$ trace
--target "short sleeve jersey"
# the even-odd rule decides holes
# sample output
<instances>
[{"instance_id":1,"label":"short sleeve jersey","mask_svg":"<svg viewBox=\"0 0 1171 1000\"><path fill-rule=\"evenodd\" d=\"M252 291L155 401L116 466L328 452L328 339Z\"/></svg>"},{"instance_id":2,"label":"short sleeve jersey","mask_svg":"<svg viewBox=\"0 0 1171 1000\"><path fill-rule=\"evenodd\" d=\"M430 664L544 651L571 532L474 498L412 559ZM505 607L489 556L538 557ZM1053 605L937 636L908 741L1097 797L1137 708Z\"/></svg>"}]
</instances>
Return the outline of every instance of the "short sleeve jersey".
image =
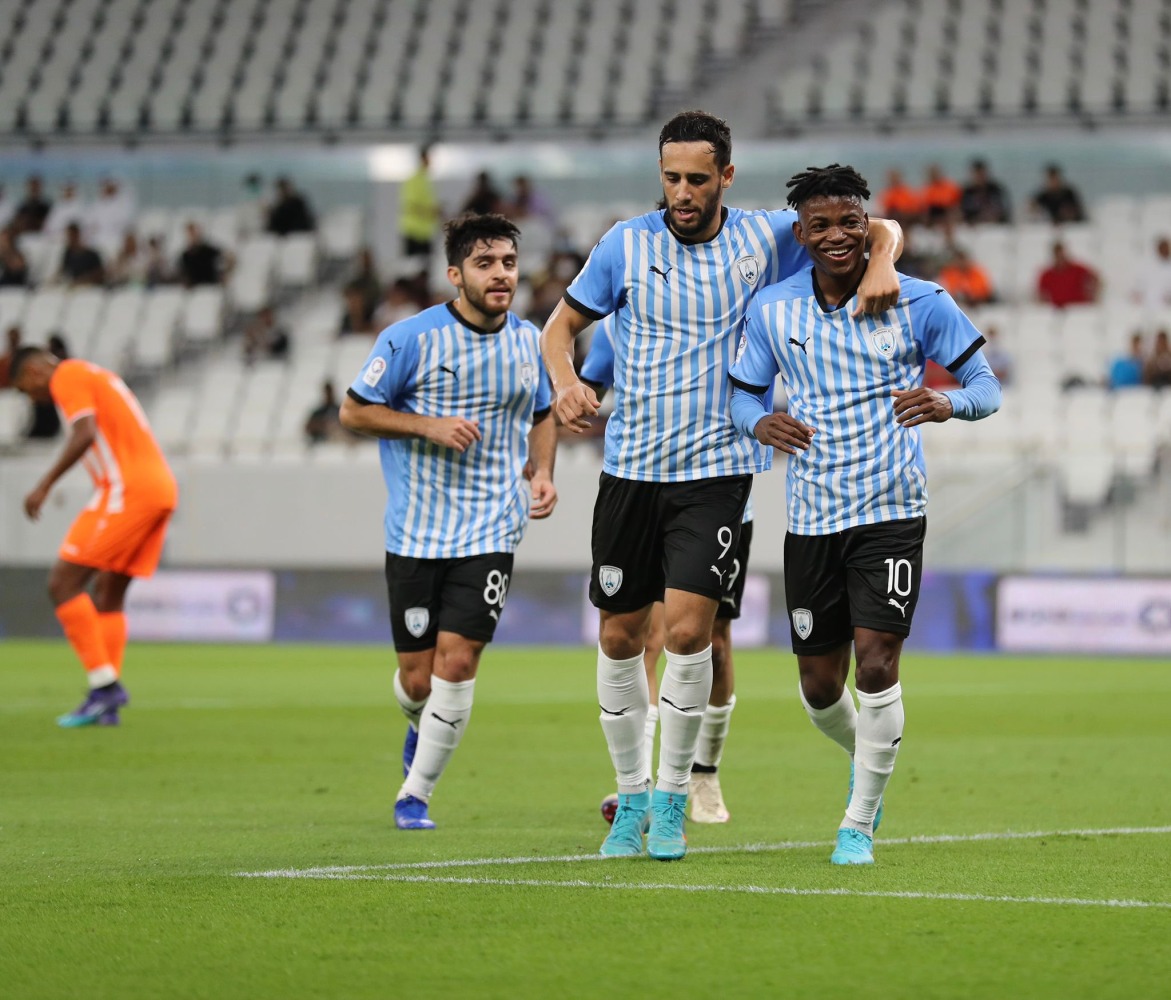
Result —
<instances>
[{"instance_id":1,"label":"short sleeve jersey","mask_svg":"<svg viewBox=\"0 0 1171 1000\"><path fill-rule=\"evenodd\" d=\"M166 508L175 507L178 493L175 479L137 399L117 374L83 360L69 359L58 363L50 382L50 394L69 424L88 414L94 416L96 431L94 442L81 459L98 492L94 502L110 513L119 513L129 504L140 502Z\"/></svg>"},{"instance_id":2,"label":"short sleeve jersey","mask_svg":"<svg viewBox=\"0 0 1171 1000\"><path fill-rule=\"evenodd\" d=\"M509 312L499 331L482 330L462 319L451 303L430 308L383 330L349 392L361 401L434 418L460 416L478 423L482 438L462 452L417 437L380 441L381 463L388 493L385 521L386 551L415 558L455 558L515 550L528 523L528 493L522 472L528 456L528 435L535 417L550 408L549 384L540 358L538 328Z\"/></svg>"},{"instance_id":3,"label":"short sleeve jersey","mask_svg":"<svg viewBox=\"0 0 1171 1000\"><path fill-rule=\"evenodd\" d=\"M659 211L616 224L599 242L564 296L569 306L595 320L617 312L613 327L615 409L607 424L604 470L620 479L671 482L756 473L770 467L771 452L740 434L731 422L728 373L747 306L753 295L761 288L793 273L808 260L792 233L793 211L747 211L728 207L720 232L708 242L688 243L673 235Z\"/></svg>"},{"instance_id":4,"label":"short sleeve jersey","mask_svg":"<svg viewBox=\"0 0 1171 1000\"><path fill-rule=\"evenodd\" d=\"M901 296L898 305L878 316L852 317L856 297L834 309L823 308L813 284L811 267L757 295L749 309L737 359L732 368L732 379L748 387L770 387L779 372L788 392L790 415L816 430L809 448L788 458L789 531L803 535L824 535L859 526L924 515L927 501L926 474L919 427L907 428L895 422L893 390L920 387L926 359L955 371L977 352L985 340L946 291L936 284L900 274Z\"/></svg>"}]
</instances>

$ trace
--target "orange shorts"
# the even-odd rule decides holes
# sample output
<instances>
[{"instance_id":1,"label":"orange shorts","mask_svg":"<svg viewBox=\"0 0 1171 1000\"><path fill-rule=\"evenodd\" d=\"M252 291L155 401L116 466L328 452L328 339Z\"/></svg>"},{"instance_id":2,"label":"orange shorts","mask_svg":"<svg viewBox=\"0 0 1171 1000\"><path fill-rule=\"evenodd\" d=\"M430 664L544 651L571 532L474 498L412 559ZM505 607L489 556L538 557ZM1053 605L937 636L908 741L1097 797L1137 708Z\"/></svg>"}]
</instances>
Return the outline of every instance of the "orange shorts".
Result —
<instances>
[{"instance_id":1,"label":"orange shorts","mask_svg":"<svg viewBox=\"0 0 1171 1000\"><path fill-rule=\"evenodd\" d=\"M142 502L126 504L123 510L116 513L106 512L104 503L94 509L83 510L72 524L58 552L63 561L135 577L149 577L155 572L161 555L167 526L174 509Z\"/></svg>"}]
</instances>

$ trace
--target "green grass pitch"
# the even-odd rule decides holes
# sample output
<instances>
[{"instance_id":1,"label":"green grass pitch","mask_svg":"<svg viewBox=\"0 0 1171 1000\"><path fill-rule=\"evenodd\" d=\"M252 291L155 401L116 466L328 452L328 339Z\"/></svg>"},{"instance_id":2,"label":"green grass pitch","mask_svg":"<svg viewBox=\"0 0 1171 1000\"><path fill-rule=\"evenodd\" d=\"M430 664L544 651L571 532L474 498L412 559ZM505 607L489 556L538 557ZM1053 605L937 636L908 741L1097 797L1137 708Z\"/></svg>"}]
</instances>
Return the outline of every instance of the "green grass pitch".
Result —
<instances>
[{"instance_id":1,"label":"green grass pitch","mask_svg":"<svg viewBox=\"0 0 1171 1000\"><path fill-rule=\"evenodd\" d=\"M836 870L827 861L849 777L845 757L809 725L797 701L794 659L780 651L738 654L738 698L721 777L733 819L726 827L688 827L692 853L683 862L573 860L425 866L421 862L593 855L606 831L597 807L613 780L596 716L592 651L490 648L484 659L470 729L431 806L438 831L401 833L390 823L404 723L393 704L388 648L131 646L124 675L133 700L120 729L59 730L53 718L80 699L82 678L64 643L0 642L0 996L97 998L631 997L1150 998L1171 993L1171 802L1164 779L1171 756L1171 665L1152 661L907 656L903 668L907 726L872 870ZM241 877L237 874L324 868L331 877Z\"/></svg>"}]
</instances>

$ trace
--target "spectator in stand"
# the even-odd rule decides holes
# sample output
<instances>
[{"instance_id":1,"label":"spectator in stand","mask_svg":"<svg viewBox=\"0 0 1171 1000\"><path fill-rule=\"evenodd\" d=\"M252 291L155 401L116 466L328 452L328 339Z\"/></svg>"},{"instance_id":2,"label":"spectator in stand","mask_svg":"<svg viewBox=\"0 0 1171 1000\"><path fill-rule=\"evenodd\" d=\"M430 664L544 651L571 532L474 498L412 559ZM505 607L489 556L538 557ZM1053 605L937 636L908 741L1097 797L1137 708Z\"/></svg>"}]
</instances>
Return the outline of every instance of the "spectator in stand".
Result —
<instances>
[{"instance_id":1,"label":"spectator in stand","mask_svg":"<svg viewBox=\"0 0 1171 1000\"><path fill-rule=\"evenodd\" d=\"M322 400L308 415L304 428L308 443L314 445L337 439L342 435L343 430L339 418L339 405L337 401L334 386L330 380L322 384Z\"/></svg>"},{"instance_id":2,"label":"spectator in stand","mask_svg":"<svg viewBox=\"0 0 1171 1000\"><path fill-rule=\"evenodd\" d=\"M995 296L989 275L980 265L970 258L966 251L961 246L952 246L950 259L940 270L936 280L963 307L984 304L993 300Z\"/></svg>"},{"instance_id":3,"label":"spectator in stand","mask_svg":"<svg viewBox=\"0 0 1171 1000\"><path fill-rule=\"evenodd\" d=\"M383 286L377 270L372 252L368 246L359 251L356 271L347 283L347 289L357 290L362 295L363 311L366 320L370 320L383 297Z\"/></svg>"},{"instance_id":4,"label":"spectator in stand","mask_svg":"<svg viewBox=\"0 0 1171 1000\"><path fill-rule=\"evenodd\" d=\"M147 276L148 256L144 249L139 245L136 233L132 230L126 232L121 248L110 266L108 273L109 284L113 286L129 285L142 286L147 284Z\"/></svg>"},{"instance_id":5,"label":"spectator in stand","mask_svg":"<svg viewBox=\"0 0 1171 1000\"><path fill-rule=\"evenodd\" d=\"M414 299L412 284L408 278L399 277L388 286L385 297L374 312L373 327L377 330L383 330L388 326L417 314L421 310Z\"/></svg>"},{"instance_id":6,"label":"spectator in stand","mask_svg":"<svg viewBox=\"0 0 1171 1000\"><path fill-rule=\"evenodd\" d=\"M958 220L962 190L957 183L945 175L938 164L932 164L927 168L925 185L919 194L925 214L925 220L928 225L941 227L953 224Z\"/></svg>"},{"instance_id":7,"label":"spectator in stand","mask_svg":"<svg viewBox=\"0 0 1171 1000\"><path fill-rule=\"evenodd\" d=\"M961 214L964 222L970 225L989 223L1007 224L1011 221L1010 202L1005 187L991 176L984 160L976 160L971 163L971 172L969 181L962 191L960 203Z\"/></svg>"},{"instance_id":8,"label":"spectator in stand","mask_svg":"<svg viewBox=\"0 0 1171 1000\"><path fill-rule=\"evenodd\" d=\"M1045 170L1045 181L1043 187L1032 197L1032 205L1034 212L1055 224L1085 221L1086 217L1080 195L1064 178L1061 167L1055 164L1049 164Z\"/></svg>"},{"instance_id":9,"label":"spectator in stand","mask_svg":"<svg viewBox=\"0 0 1171 1000\"><path fill-rule=\"evenodd\" d=\"M146 252L145 282L148 288L163 284L175 283L175 276L170 266L161 237L156 235L149 237Z\"/></svg>"},{"instance_id":10,"label":"spectator in stand","mask_svg":"<svg viewBox=\"0 0 1171 1000\"><path fill-rule=\"evenodd\" d=\"M503 207L503 198L494 183L488 171L481 171L477 176L475 184L461 208L461 213L474 213L478 214L499 213Z\"/></svg>"},{"instance_id":11,"label":"spectator in stand","mask_svg":"<svg viewBox=\"0 0 1171 1000\"><path fill-rule=\"evenodd\" d=\"M1161 236L1156 240L1155 257L1149 260L1141 271L1141 281L1135 290L1135 298L1149 309L1160 310L1171 307L1171 241L1165 236Z\"/></svg>"},{"instance_id":12,"label":"spectator in stand","mask_svg":"<svg viewBox=\"0 0 1171 1000\"><path fill-rule=\"evenodd\" d=\"M7 196L5 185L0 184L0 230L7 228L15 215L17 208L12 199Z\"/></svg>"},{"instance_id":13,"label":"spectator in stand","mask_svg":"<svg viewBox=\"0 0 1171 1000\"><path fill-rule=\"evenodd\" d=\"M11 387L10 371L13 358L21 345L21 330L19 326L13 325L6 331L6 352L0 356L0 390Z\"/></svg>"},{"instance_id":14,"label":"spectator in stand","mask_svg":"<svg viewBox=\"0 0 1171 1000\"><path fill-rule=\"evenodd\" d=\"M430 258L442 214L442 209L429 170L430 162L429 149L423 146L419 152L418 164L414 173L401 186L399 196L399 231L402 241L402 252L404 256Z\"/></svg>"},{"instance_id":15,"label":"spectator in stand","mask_svg":"<svg viewBox=\"0 0 1171 1000\"><path fill-rule=\"evenodd\" d=\"M26 182L26 194L24 199L17 207L15 213L15 221L20 232L39 232L43 230L46 219L51 209L51 202L44 197L42 180L39 175L30 175Z\"/></svg>"},{"instance_id":16,"label":"spectator in stand","mask_svg":"<svg viewBox=\"0 0 1171 1000\"><path fill-rule=\"evenodd\" d=\"M277 197L269 212L267 230L275 235L284 236L294 233L311 232L316 228L314 215L305 197L296 190L288 178L282 177L276 180L275 185Z\"/></svg>"},{"instance_id":17,"label":"spectator in stand","mask_svg":"<svg viewBox=\"0 0 1171 1000\"><path fill-rule=\"evenodd\" d=\"M920 195L905 182L900 171L895 168L888 172L886 188L879 197L880 208L883 216L899 222L905 229L923 221L924 206Z\"/></svg>"},{"instance_id":18,"label":"spectator in stand","mask_svg":"<svg viewBox=\"0 0 1171 1000\"><path fill-rule=\"evenodd\" d=\"M55 236L63 236L68 225L73 222L83 227L87 217L86 208L82 200L78 197L76 184L70 181L63 184L60 197L53 203L44 223L43 232Z\"/></svg>"},{"instance_id":19,"label":"spectator in stand","mask_svg":"<svg viewBox=\"0 0 1171 1000\"><path fill-rule=\"evenodd\" d=\"M264 306L246 329L244 337L244 360L248 365L259 359L284 359L289 355L290 339L287 329L277 322L275 310L270 306Z\"/></svg>"},{"instance_id":20,"label":"spectator in stand","mask_svg":"<svg viewBox=\"0 0 1171 1000\"><path fill-rule=\"evenodd\" d=\"M1003 386L1011 385L1012 377L1013 363L1011 354L1003 347L997 328L989 325L984 331L985 345L982 349L985 358L997 378Z\"/></svg>"},{"instance_id":21,"label":"spectator in stand","mask_svg":"<svg viewBox=\"0 0 1171 1000\"><path fill-rule=\"evenodd\" d=\"M268 200L263 196L263 181L259 173L250 173L244 178L243 185L245 195L244 200L236 206L237 231L240 238L245 238L259 234L265 230L269 214Z\"/></svg>"},{"instance_id":22,"label":"spectator in stand","mask_svg":"<svg viewBox=\"0 0 1171 1000\"><path fill-rule=\"evenodd\" d=\"M527 175L516 175L513 180L513 191L512 198L506 207L505 214L520 226L526 219L539 218L551 225L556 225L555 212L551 201L535 188Z\"/></svg>"},{"instance_id":23,"label":"spectator in stand","mask_svg":"<svg viewBox=\"0 0 1171 1000\"><path fill-rule=\"evenodd\" d=\"M96 250L83 240L80 227L76 222L66 227L66 241L60 264L58 278L74 287L94 285L103 285L105 278L105 270L101 256Z\"/></svg>"},{"instance_id":24,"label":"spectator in stand","mask_svg":"<svg viewBox=\"0 0 1171 1000\"><path fill-rule=\"evenodd\" d=\"M1164 389L1171 385L1171 344L1166 330L1159 330L1156 334L1153 352L1147 360L1145 367L1145 383L1157 389Z\"/></svg>"},{"instance_id":25,"label":"spectator in stand","mask_svg":"<svg viewBox=\"0 0 1171 1000\"><path fill-rule=\"evenodd\" d=\"M1111 361L1108 371L1107 380L1110 389L1119 389L1144 385L1146 370L1146 359L1142 333L1136 333L1131 335L1129 351L1116 357Z\"/></svg>"},{"instance_id":26,"label":"spectator in stand","mask_svg":"<svg viewBox=\"0 0 1171 1000\"><path fill-rule=\"evenodd\" d=\"M17 245L9 229L0 229L0 286L24 286L28 284L28 269L27 260Z\"/></svg>"},{"instance_id":27,"label":"spectator in stand","mask_svg":"<svg viewBox=\"0 0 1171 1000\"><path fill-rule=\"evenodd\" d=\"M99 195L88 211L87 222L88 235L93 244L103 252L113 254L121 244L127 230L133 227L136 208L134 195L111 176L101 180Z\"/></svg>"},{"instance_id":28,"label":"spectator in stand","mask_svg":"<svg viewBox=\"0 0 1171 1000\"><path fill-rule=\"evenodd\" d=\"M206 240L200 226L192 221L186 224L187 246L180 257L178 271L181 282L187 288L205 285L215 285L223 283L225 272L230 268L230 261L220 249Z\"/></svg>"},{"instance_id":29,"label":"spectator in stand","mask_svg":"<svg viewBox=\"0 0 1171 1000\"><path fill-rule=\"evenodd\" d=\"M1040 275L1038 281L1038 296L1041 301L1049 303L1058 309L1071 305L1092 303L1097 300L1100 287L1100 281L1097 273L1087 266L1068 257L1063 243L1057 241L1052 247L1053 261Z\"/></svg>"},{"instance_id":30,"label":"spectator in stand","mask_svg":"<svg viewBox=\"0 0 1171 1000\"><path fill-rule=\"evenodd\" d=\"M65 340L60 334L53 334L48 339L47 346L49 353L59 360L65 360L69 359L71 355Z\"/></svg>"},{"instance_id":31,"label":"spectator in stand","mask_svg":"<svg viewBox=\"0 0 1171 1000\"><path fill-rule=\"evenodd\" d=\"M359 334L369 334L374 332L371 316L366 311L366 301L361 289L349 283L343 291L344 308L339 331L340 335Z\"/></svg>"}]
</instances>

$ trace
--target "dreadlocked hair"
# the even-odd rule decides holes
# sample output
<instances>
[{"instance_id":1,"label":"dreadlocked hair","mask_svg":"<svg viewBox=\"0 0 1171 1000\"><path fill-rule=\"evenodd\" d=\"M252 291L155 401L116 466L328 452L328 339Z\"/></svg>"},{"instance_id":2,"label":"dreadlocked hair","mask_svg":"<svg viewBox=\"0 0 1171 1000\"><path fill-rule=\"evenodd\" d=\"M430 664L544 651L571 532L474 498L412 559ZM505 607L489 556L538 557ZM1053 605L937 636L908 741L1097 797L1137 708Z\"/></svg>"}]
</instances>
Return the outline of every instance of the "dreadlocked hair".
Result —
<instances>
[{"instance_id":1,"label":"dreadlocked hair","mask_svg":"<svg viewBox=\"0 0 1171 1000\"><path fill-rule=\"evenodd\" d=\"M835 163L825 167L809 167L804 171L793 176L787 183L789 190L787 201L793 208L797 208L806 201L815 197L856 197L864 201L871 196L866 180L851 166L845 166Z\"/></svg>"}]
</instances>

